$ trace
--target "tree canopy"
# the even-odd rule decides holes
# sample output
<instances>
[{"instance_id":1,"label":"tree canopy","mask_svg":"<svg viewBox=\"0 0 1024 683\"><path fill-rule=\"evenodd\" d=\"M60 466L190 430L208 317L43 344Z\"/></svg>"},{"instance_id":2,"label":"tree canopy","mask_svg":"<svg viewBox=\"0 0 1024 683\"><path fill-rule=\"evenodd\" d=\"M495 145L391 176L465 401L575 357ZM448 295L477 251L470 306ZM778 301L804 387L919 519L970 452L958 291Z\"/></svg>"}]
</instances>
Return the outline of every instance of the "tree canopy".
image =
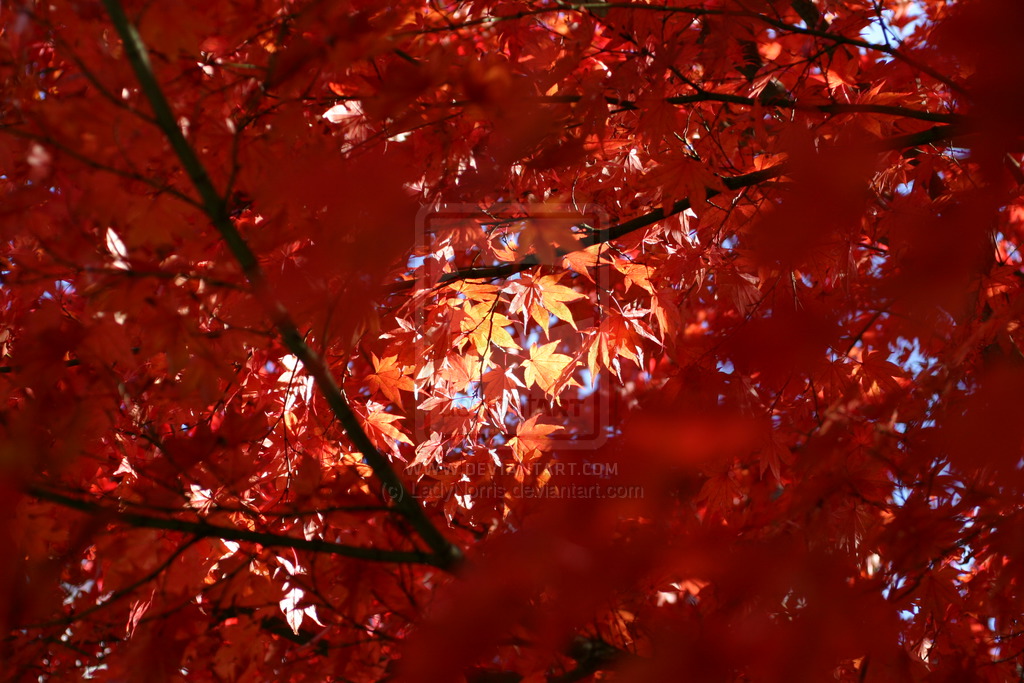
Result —
<instances>
[{"instance_id":1,"label":"tree canopy","mask_svg":"<svg viewBox=\"0 0 1024 683\"><path fill-rule=\"evenodd\" d=\"M1022 283L1024 117L1024 5L1014 0L666 0L574 3L567 0L175 0L20 0L0 7L0 387L0 669L9 680L462 682L665 681L1010 681L1024 677L1024 344Z\"/></svg>"}]
</instances>

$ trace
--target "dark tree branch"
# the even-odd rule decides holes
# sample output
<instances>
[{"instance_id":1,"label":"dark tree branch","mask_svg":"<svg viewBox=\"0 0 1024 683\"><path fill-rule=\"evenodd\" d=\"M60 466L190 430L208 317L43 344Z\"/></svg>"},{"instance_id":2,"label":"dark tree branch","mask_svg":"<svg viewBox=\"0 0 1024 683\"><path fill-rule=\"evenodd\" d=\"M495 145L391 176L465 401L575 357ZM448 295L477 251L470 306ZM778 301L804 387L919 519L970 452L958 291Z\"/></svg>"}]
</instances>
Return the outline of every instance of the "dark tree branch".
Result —
<instances>
[{"instance_id":1,"label":"dark tree branch","mask_svg":"<svg viewBox=\"0 0 1024 683\"><path fill-rule=\"evenodd\" d=\"M436 556L432 563L445 568L451 568L460 561L462 554L460 549L449 542L426 515L418 500L408 491L384 454L379 451L369 438L323 359L305 343L303 336L287 311L268 286L255 255L230 218L227 203L216 189L203 164L187 141L165 96L152 70L146 48L134 25L130 22L118 0L102 0L107 12L124 45L126 56L153 111L156 123L167 139L200 197L204 212L218 231L252 286L255 294L265 303L284 344L302 363L353 443L387 491L391 491L395 509L404 515L411 525Z\"/></svg>"},{"instance_id":2,"label":"dark tree branch","mask_svg":"<svg viewBox=\"0 0 1024 683\"><path fill-rule=\"evenodd\" d=\"M691 208L693 202L689 197L675 202L668 210L659 208L622 223L601 230L597 230L578 240L581 248L607 243L640 229L646 227ZM519 262L499 265L468 268L445 274L439 278L438 285L469 279L486 279L503 278L539 265L536 255L529 255ZM783 174L785 170L783 163L769 168L743 175L721 179L727 191L739 189L759 184ZM722 194L723 190L712 188L706 188L706 199ZM413 281L400 283L392 289L412 287ZM571 253L565 250L557 250L556 255L561 256Z\"/></svg>"},{"instance_id":3,"label":"dark tree branch","mask_svg":"<svg viewBox=\"0 0 1024 683\"><path fill-rule=\"evenodd\" d=\"M558 675L550 674L546 683L570 683L583 680L600 671L610 671L624 662L641 660L639 656L616 647L599 638L579 636L572 641L566 654L577 662L577 666L569 671ZM481 670L467 676L468 683L517 683L524 679L519 673L503 671Z\"/></svg>"},{"instance_id":4,"label":"dark tree branch","mask_svg":"<svg viewBox=\"0 0 1024 683\"><path fill-rule=\"evenodd\" d=\"M147 528L186 533L198 538L216 538L222 540L260 544L269 547L284 547L324 554L337 555L357 559L380 562L423 564L440 567L445 566L441 558L426 552L386 550L345 545L321 540L308 540L267 532L260 532L212 524L202 520L190 520L168 517L161 517L119 510L112 506L78 498L37 486L27 488L27 493L37 499L53 503L135 528Z\"/></svg>"},{"instance_id":5,"label":"dark tree branch","mask_svg":"<svg viewBox=\"0 0 1024 683\"><path fill-rule=\"evenodd\" d=\"M694 95L668 97L664 100L669 104L680 105L711 101L750 106L758 104L763 106L806 111L816 111L828 114L855 114L859 113L878 114L914 119L937 123L963 123L967 118L960 114L935 112L891 105L872 104L824 103L807 103L784 98L767 98L763 99L709 91L702 91Z\"/></svg>"},{"instance_id":6,"label":"dark tree branch","mask_svg":"<svg viewBox=\"0 0 1024 683\"><path fill-rule=\"evenodd\" d=\"M696 94L666 97L663 101L673 105L685 105L706 102L716 102L746 106L772 107L802 111L815 111L827 114L878 114L938 123L962 123L968 119L963 114L936 112L899 106L866 103L804 102L781 97L753 97L703 90L699 90ZM543 104L574 104L584 99L581 95L566 94L531 97L528 101ZM632 100L606 96L604 101L623 110L637 111L643 106ZM470 101L457 100L434 105L445 107L464 107L470 105ZM363 99L360 97L337 97L332 100Z\"/></svg>"},{"instance_id":7,"label":"dark tree branch","mask_svg":"<svg viewBox=\"0 0 1024 683\"><path fill-rule=\"evenodd\" d=\"M685 198L675 202L668 210L659 208L617 225L593 232L578 241L582 248L607 243L691 208L693 199ZM947 125L933 127L917 133L893 137L879 142L877 149L882 152L924 146L977 132L964 122ZM517 263L467 268L444 274L437 282L443 284L470 279L494 279L507 277L539 265L538 259L532 254ZM787 169L785 163L739 176L721 178L725 190L735 190L753 186L784 175ZM391 291L399 291L412 287L415 281L405 281L392 286ZM706 198L717 196L724 191L714 188L705 188ZM560 249L556 254L563 256L570 252Z\"/></svg>"},{"instance_id":8,"label":"dark tree branch","mask_svg":"<svg viewBox=\"0 0 1024 683\"><path fill-rule=\"evenodd\" d=\"M749 18L789 33L813 36L839 44L880 52L902 61L948 87L952 90L961 94L969 94L963 86L931 67L916 60L897 48L888 45L874 43L829 32L819 21L817 27L800 27L763 14L751 11L697 7L671 7L631 2L596 2L570 3L566 2L565 7L581 10L604 10L617 9L677 13L695 16L716 16Z\"/></svg>"}]
</instances>

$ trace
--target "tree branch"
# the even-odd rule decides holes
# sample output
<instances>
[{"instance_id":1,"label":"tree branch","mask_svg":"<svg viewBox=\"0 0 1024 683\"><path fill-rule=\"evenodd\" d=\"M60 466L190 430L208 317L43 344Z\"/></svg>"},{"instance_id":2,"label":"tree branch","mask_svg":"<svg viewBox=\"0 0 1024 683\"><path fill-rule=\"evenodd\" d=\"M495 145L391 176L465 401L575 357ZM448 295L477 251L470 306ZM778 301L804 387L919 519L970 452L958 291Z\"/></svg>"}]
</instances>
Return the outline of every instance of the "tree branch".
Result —
<instances>
[{"instance_id":1,"label":"tree branch","mask_svg":"<svg viewBox=\"0 0 1024 683\"><path fill-rule=\"evenodd\" d=\"M137 590L146 584L154 580L168 568L180 556L198 541L198 537L193 537L185 543L177 547L155 568L144 576L128 585L116 590L101 602L97 602L90 607L62 618L56 619L41 623L31 624L28 628L46 628L63 624L71 624L82 620L86 617L111 606L130 596Z\"/></svg>"},{"instance_id":2,"label":"tree branch","mask_svg":"<svg viewBox=\"0 0 1024 683\"><path fill-rule=\"evenodd\" d=\"M749 106L758 105L805 111L816 111L828 114L851 114L862 113L879 114L939 123L960 123L966 121L966 117L961 114L934 112L898 106L866 103L807 103L784 98L767 98L763 99L710 91L702 91L694 95L668 97L664 100L669 104L678 105L712 101Z\"/></svg>"},{"instance_id":3,"label":"tree branch","mask_svg":"<svg viewBox=\"0 0 1024 683\"><path fill-rule=\"evenodd\" d=\"M685 198L675 202L667 211L661 207L632 219L602 230L597 230L579 240L581 248L607 243L689 209L692 205L692 198ZM529 255L519 262L492 266L469 268L444 274L439 280L439 285L469 279L486 279L507 277L540 264L535 255ZM726 190L734 190L755 185L784 174L785 164L779 164L772 167L739 176L721 179ZM706 187L706 199L722 194L722 190ZM570 252L558 249L557 256L563 256Z\"/></svg>"},{"instance_id":4,"label":"tree branch","mask_svg":"<svg viewBox=\"0 0 1024 683\"><path fill-rule=\"evenodd\" d=\"M58 151L62 154L72 158L91 168L110 173L119 177L143 183L153 188L157 194L165 193L174 197L193 207L202 208L195 199L179 191L168 184L162 183L155 179L134 171L121 169L101 163L59 142L55 138L22 130L10 125L0 125L0 130L15 137L35 141Z\"/></svg>"},{"instance_id":5,"label":"tree branch","mask_svg":"<svg viewBox=\"0 0 1024 683\"><path fill-rule=\"evenodd\" d=\"M691 208L693 199L685 198L675 202L668 210L659 208L614 226L594 232L578 240L582 248L609 242ZM915 133L893 137L879 142L878 151L890 151L926 145L975 133L975 129L963 121L947 125L937 126ZM519 262L489 266L467 268L444 274L438 280L439 285L470 279L493 279L507 277L539 265L536 255L528 255ZM782 163L766 169L738 176L721 178L726 190L735 190L756 185L784 174L787 166ZM391 287L392 292L404 290L414 285L414 281L405 281ZM722 190L705 187L706 199L721 194ZM559 249L556 254L561 257L570 252Z\"/></svg>"},{"instance_id":6,"label":"tree branch","mask_svg":"<svg viewBox=\"0 0 1024 683\"><path fill-rule=\"evenodd\" d=\"M25 492L37 499L53 503L89 514L106 517L115 522L138 528L158 529L186 533L199 538L214 538L230 541L254 543L270 547L283 547L378 562L407 563L423 564L445 568L441 557L425 552L385 550L346 545L320 540L308 540L267 532L260 532L212 524L202 520L195 521L166 517L162 517L122 511L111 506L70 496L38 486L29 486Z\"/></svg>"},{"instance_id":7,"label":"tree branch","mask_svg":"<svg viewBox=\"0 0 1024 683\"><path fill-rule=\"evenodd\" d=\"M783 31L812 36L842 44L883 53L902 61L948 87L952 90L961 94L969 94L963 86L931 67L912 58L902 51L889 45L874 43L829 32L826 28L800 27L753 11L694 7L669 7L662 5L650 5L637 2L594 2L572 3L566 2L564 6L579 10L603 10L618 9L640 11L650 11L688 14L694 16L709 16L742 17L756 20Z\"/></svg>"},{"instance_id":8,"label":"tree branch","mask_svg":"<svg viewBox=\"0 0 1024 683\"><path fill-rule=\"evenodd\" d=\"M865 103L804 102L781 97L751 97L705 90L699 90L696 94L665 97L662 101L672 105L684 105L705 102L717 102L747 106L772 107L802 111L815 111L827 114L879 114L938 123L962 123L968 119L963 114L936 112L893 105ZM526 101L542 104L573 104L583 100L583 95L558 94L532 97ZM605 95L604 100L609 104L625 110L635 111L641 109L643 105L633 100ZM435 105L443 107L464 107L474 104L469 100L456 100ZM359 97L331 97L330 101L342 101Z\"/></svg>"},{"instance_id":9,"label":"tree branch","mask_svg":"<svg viewBox=\"0 0 1024 683\"><path fill-rule=\"evenodd\" d=\"M172 110L152 70L146 48L135 26L131 24L118 0L103 0L103 4L123 43L127 58L134 71L143 93L153 109L156 123L167 139L200 197L203 209L237 261L257 296L267 305L272 320L285 345L302 363L353 443L386 489L395 493L392 497L396 510L403 514L414 529L436 555L435 564L449 569L460 561L462 554L460 549L448 541L426 515L416 498L409 493L385 455L379 451L369 438L322 358L308 346L287 311L268 286L254 253L236 228L229 215L226 201L215 188L204 166L182 133Z\"/></svg>"},{"instance_id":10,"label":"tree branch","mask_svg":"<svg viewBox=\"0 0 1024 683\"><path fill-rule=\"evenodd\" d=\"M642 661L642 657L614 646L598 637L576 636L570 645L566 654L577 662L577 666L570 671L560 674L548 674L547 683L570 683L583 680L600 671L610 671L625 662ZM521 674L507 671L481 670L467 676L468 683L519 683L524 680Z\"/></svg>"}]
</instances>

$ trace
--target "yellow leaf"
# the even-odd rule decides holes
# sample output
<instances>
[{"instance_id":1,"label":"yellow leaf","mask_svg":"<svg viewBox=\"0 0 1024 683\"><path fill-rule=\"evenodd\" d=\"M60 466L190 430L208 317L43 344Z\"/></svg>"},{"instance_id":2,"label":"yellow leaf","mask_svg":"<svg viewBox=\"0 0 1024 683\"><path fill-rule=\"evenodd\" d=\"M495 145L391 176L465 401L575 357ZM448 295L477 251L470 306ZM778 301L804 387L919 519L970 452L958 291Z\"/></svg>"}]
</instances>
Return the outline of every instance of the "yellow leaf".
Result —
<instances>
[{"instance_id":1,"label":"yellow leaf","mask_svg":"<svg viewBox=\"0 0 1024 683\"><path fill-rule=\"evenodd\" d=\"M497 312L492 304L482 303L471 305L467 301L462 310L467 316L460 321L460 328L473 343L478 353L483 356L490 342L507 349L517 349L521 348L504 328L512 326L513 322L503 314Z\"/></svg>"},{"instance_id":2,"label":"yellow leaf","mask_svg":"<svg viewBox=\"0 0 1024 683\"><path fill-rule=\"evenodd\" d=\"M575 367L576 362L571 356L555 352L558 342L554 341L539 347L535 346L530 348L530 358L523 363L525 371L524 376L527 387L536 385L553 398L557 398L558 394L568 386L579 386L572 377L572 372Z\"/></svg>"}]
</instances>

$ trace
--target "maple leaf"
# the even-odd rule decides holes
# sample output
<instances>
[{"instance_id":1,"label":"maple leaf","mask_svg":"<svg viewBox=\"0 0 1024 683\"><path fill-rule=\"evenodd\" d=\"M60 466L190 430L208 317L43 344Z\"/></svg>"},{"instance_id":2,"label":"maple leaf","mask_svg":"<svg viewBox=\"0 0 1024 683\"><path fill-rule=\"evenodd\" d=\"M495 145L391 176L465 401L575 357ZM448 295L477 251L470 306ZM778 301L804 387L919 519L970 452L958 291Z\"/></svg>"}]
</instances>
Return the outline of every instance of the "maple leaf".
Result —
<instances>
[{"instance_id":1,"label":"maple leaf","mask_svg":"<svg viewBox=\"0 0 1024 683\"><path fill-rule=\"evenodd\" d=\"M509 284L509 291L515 293L508 309L512 313L521 313L525 325L528 313L547 333L549 330L550 318L552 314L568 323L576 330L576 323L566 303L587 298L583 294L558 283L562 276L549 275L534 279L528 276Z\"/></svg>"},{"instance_id":2,"label":"maple leaf","mask_svg":"<svg viewBox=\"0 0 1024 683\"><path fill-rule=\"evenodd\" d=\"M506 349L520 349L518 345L505 328L513 325L512 321L504 315L495 311L495 306L485 301L472 305L468 302L462 307L465 315L460 322L460 329L466 335L480 355L484 356L490 343Z\"/></svg>"},{"instance_id":3,"label":"maple leaf","mask_svg":"<svg viewBox=\"0 0 1024 683\"><path fill-rule=\"evenodd\" d=\"M547 394L557 401L560 393L570 386L579 386L571 375L577 363L572 357L555 351L559 343L555 341L541 346L531 346L529 352L529 359L523 362L525 383L527 387L538 386Z\"/></svg>"},{"instance_id":4,"label":"maple leaf","mask_svg":"<svg viewBox=\"0 0 1024 683\"><path fill-rule=\"evenodd\" d=\"M617 357L627 358L638 365L642 365L644 354L644 338L661 345L659 341L640 319L647 313L643 308L631 311L613 312L606 316L584 346L587 353L587 364L592 376L596 376L602 366L611 370L619 377L621 371Z\"/></svg>"},{"instance_id":5,"label":"maple leaf","mask_svg":"<svg viewBox=\"0 0 1024 683\"><path fill-rule=\"evenodd\" d=\"M147 599L139 600L134 601L131 607L127 624L125 637L130 639L132 636L139 622L151 606L153 597L156 594L154 589Z\"/></svg>"},{"instance_id":6,"label":"maple leaf","mask_svg":"<svg viewBox=\"0 0 1024 683\"><path fill-rule=\"evenodd\" d=\"M509 407L518 415L519 409L517 388L525 386L514 373L515 368L511 366L506 368L495 367L483 375L483 397L489 410L493 411L499 424L504 423Z\"/></svg>"},{"instance_id":7,"label":"maple leaf","mask_svg":"<svg viewBox=\"0 0 1024 683\"><path fill-rule=\"evenodd\" d=\"M571 270L593 282L594 280L590 273L591 269L599 267L602 263L600 256L603 250L603 245L593 245L584 249L579 249L571 252L565 255L564 262Z\"/></svg>"},{"instance_id":8,"label":"maple leaf","mask_svg":"<svg viewBox=\"0 0 1024 683\"><path fill-rule=\"evenodd\" d=\"M698 495L698 499L705 501L707 513L715 513L727 515L730 508L734 506L739 495L742 491L731 472L727 471L714 475L706 480Z\"/></svg>"},{"instance_id":9,"label":"maple leaf","mask_svg":"<svg viewBox=\"0 0 1024 683\"><path fill-rule=\"evenodd\" d=\"M793 460L793 456L792 452L788 446L780 440L779 435L775 430L771 430L766 440L766 444L761 455L760 473L762 477L769 470L776 481L781 481L781 470L783 465L791 464Z\"/></svg>"},{"instance_id":10,"label":"maple leaf","mask_svg":"<svg viewBox=\"0 0 1024 683\"><path fill-rule=\"evenodd\" d=\"M695 209L703 209L707 204L707 194L709 190L718 191L724 189L721 179L702 161L686 154L676 153L662 156L657 167L645 180L662 191L663 206L668 207L677 199L689 198Z\"/></svg>"},{"instance_id":11,"label":"maple leaf","mask_svg":"<svg viewBox=\"0 0 1024 683\"><path fill-rule=\"evenodd\" d=\"M316 605L308 604L304 606L306 592L297 586L286 582L285 592L279 603L279 607L284 615L286 622L293 633L298 634L305 616L309 618L320 626L324 626L317 616Z\"/></svg>"},{"instance_id":12,"label":"maple leaf","mask_svg":"<svg viewBox=\"0 0 1024 683\"><path fill-rule=\"evenodd\" d=\"M387 448L396 457L403 460L398 449L399 442L414 445L410 438L393 423L401 420L402 416L386 412L383 405L368 400L366 407L366 414L364 418L364 424L368 435L380 446Z\"/></svg>"},{"instance_id":13,"label":"maple leaf","mask_svg":"<svg viewBox=\"0 0 1024 683\"><path fill-rule=\"evenodd\" d=\"M447 287L454 292L472 301L493 304L494 300L500 295L501 289L495 285L469 281L460 281L447 284Z\"/></svg>"},{"instance_id":14,"label":"maple leaf","mask_svg":"<svg viewBox=\"0 0 1024 683\"><path fill-rule=\"evenodd\" d=\"M624 275L627 287L636 285L649 293L653 293L654 289L650 279L652 273L652 269L649 265L634 263L618 259L612 261L615 268Z\"/></svg>"},{"instance_id":15,"label":"maple leaf","mask_svg":"<svg viewBox=\"0 0 1024 683\"><path fill-rule=\"evenodd\" d=\"M550 435L563 429L560 425L544 424L539 422L541 415L536 413L516 427L516 435L509 440L508 444L512 451L517 463L525 466L538 457L547 448L550 441Z\"/></svg>"},{"instance_id":16,"label":"maple leaf","mask_svg":"<svg viewBox=\"0 0 1024 683\"><path fill-rule=\"evenodd\" d=\"M670 336L682 327L678 306L667 291L657 290L651 298L650 309L658 323L659 341L663 342L665 338Z\"/></svg>"},{"instance_id":17,"label":"maple leaf","mask_svg":"<svg viewBox=\"0 0 1024 683\"><path fill-rule=\"evenodd\" d=\"M414 460L409 466L410 468L416 466L428 466L432 464L438 464L442 462L444 455L444 440L438 432L431 432L429 438L425 441L416 446Z\"/></svg>"},{"instance_id":18,"label":"maple leaf","mask_svg":"<svg viewBox=\"0 0 1024 683\"><path fill-rule=\"evenodd\" d=\"M368 383L372 391L378 391L396 404L401 405L401 390L412 391L415 387L413 380L409 376L405 375L396 355L387 356L382 359L371 353L375 371L367 376Z\"/></svg>"},{"instance_id":19,"label":"maple leaf","mask_svg":"<svg viewBox=\"0 0 1024 683\"><path fill-rule=\"evenodd\" d=\"M861 361L858 374L862 381L869 396L874 396L886 392L901 390L900 381L906 377L905 371L887 359L888 354L878 351L869 354Z\"/></svg>"}]
</instances>

